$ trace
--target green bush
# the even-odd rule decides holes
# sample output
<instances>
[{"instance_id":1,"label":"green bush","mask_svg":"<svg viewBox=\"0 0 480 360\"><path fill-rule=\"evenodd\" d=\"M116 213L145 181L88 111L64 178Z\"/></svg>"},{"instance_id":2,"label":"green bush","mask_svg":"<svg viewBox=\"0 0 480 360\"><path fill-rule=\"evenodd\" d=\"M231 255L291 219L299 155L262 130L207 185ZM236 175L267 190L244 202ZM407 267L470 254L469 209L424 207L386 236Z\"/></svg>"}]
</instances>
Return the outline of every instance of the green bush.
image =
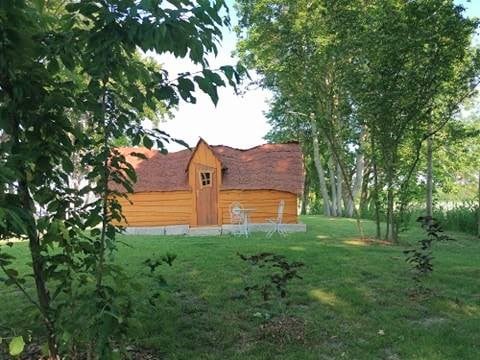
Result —
<instances>
[{"instance_id":1,"label":"green bush","mask_svg":"<svg viewBox=\"0 0 480 360\"><path fill-rule=\"evenodd\" d=\"M476 235L478 230L478 223L477 216L478 206L475 206L472 202L467 202L449 209L443 208L434 211L434 216L442 225L445 230L462 232L474 235Z\"/></svg>"},{"instance_id":2,"label":"green bush","mask_svg":"<svg viewBox=\"0 0 480 360\"><path fill-rule=\"evenodd\" d=\"M477 235L478 229L478 221L477 217L478 205L472 202L465 202L449 208L445 207L439 207L434 211L433 216L442 226L443 229L447 231L461 232L473 235ZM425 215L425 210L419 206L415 206L404 213L404 221L408 228L415 226L415 222L418 217ZM373 207L361 209L361 218L369 220L375 220L375 215ZM385 215L381 212L381 221L385 222Z\"/></svg>"}]
</instances>

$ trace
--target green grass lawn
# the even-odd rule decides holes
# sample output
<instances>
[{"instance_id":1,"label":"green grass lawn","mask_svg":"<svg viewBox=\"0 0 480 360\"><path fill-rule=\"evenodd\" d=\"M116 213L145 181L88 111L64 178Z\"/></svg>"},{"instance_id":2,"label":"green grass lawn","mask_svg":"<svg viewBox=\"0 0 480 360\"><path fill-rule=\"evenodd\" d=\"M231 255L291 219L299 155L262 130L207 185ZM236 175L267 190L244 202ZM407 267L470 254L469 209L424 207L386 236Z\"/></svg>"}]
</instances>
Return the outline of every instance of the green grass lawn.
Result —
<instances>
[{"instance_id":1,"label":"green grass lawn","mask_svg":"<svg viewBox=\"0 0 480 360\"><path fill-rule=\"evenodd\" d=\"M425 284L432 289L434 295L427 298L409 297L412 281L402 252L407 244L395 246L366 244L359 241L354 220L308 216L303 218L308 227L308 233L266 239L264 235L256 234L249 237L229 236L192 238L186 237L125 236L116 257L119 262L128 267L128 271L141 277L146 270L142 263L146 258L171 252L177 254L173 267L162 266L160 270L168 283L162 294L161 305L138 316L138 326L132 334L132 342L153 350L159 358L178 359L480 359L480 240L457 234L455 242L435 244L435 271ZM258 297L239 299L242 290L252 276L252 269L237 256L237 252L247 255L265 251L285 255L288 259L305 262L305 267L300 270L303 280L294 280L289 287L288 305L284 307L275 302L264 304ZM27 322L25 309L28 305L16 291L0 286L0 327L21 331ZM413 230L403 235L404 242L412 242L421 237L421 232ZM10 251L21 257L27 255L25 244L15 244ZM280 330L274 326L282 315L296 322L286 322ZM373 234L373 223L364 222L365 233ZM255 313L268 314L273 318L269 321L263 320ZM136 294L141 304L142 294Z\"/></svg>"}]
</instances>

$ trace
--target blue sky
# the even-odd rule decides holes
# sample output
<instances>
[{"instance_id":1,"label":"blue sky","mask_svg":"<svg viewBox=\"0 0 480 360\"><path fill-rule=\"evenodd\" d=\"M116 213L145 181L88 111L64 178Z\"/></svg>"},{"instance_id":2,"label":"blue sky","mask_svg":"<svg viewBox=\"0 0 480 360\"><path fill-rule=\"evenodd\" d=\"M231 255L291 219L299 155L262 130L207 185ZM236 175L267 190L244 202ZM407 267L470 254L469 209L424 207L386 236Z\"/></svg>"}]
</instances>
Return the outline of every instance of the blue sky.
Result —
<instances>
[{"instance_id":1,"label":"blue sky","mask_svg":"<svg viewBox=\"0 0 480 360\"><path fill-rule=\"evenodd\" d=\"M196 105L182 103L179 108L174 114L174 118L159 126L174 137L181 139L194 146L200 136L212 145L221 144L241 148L247 148L264 143L263 137L269 129L264 114L268 109L268 102L271 96L268 91L260 89L254 89L240 96L235 95L232 89L224 88L219 91L220 100L216 108L206 95L198 94ZM217 58L210 57L212 69L227 64L235 64L238 60L230 56L235 48L236 36L232 30L224 29L224 36ZM171 56L161 56L157 59L163 63L165 67L172 75L185 71L191 71L195 69L190 62L176 59ZM470 17L480 17L480 0L459 0L455 3L463 5L466 9L466 15ZM233 26L237 21L233 7L234 0L225 0L229 6ZM167 148L172 151L181 149L178 145L172 144Z\"/></svg>"},{"instance_id":2,"label":"blue sky","mask_svg":"<svg viewBox=\"0 0 480 360\"><path fill-rule=\"evenodd\" d=\"M454 1L458 4L461 5L465 6L467 16L474 17L480 17L480 0L469 0L471 1L463 0Z\"/></svg>"}]
</instances>

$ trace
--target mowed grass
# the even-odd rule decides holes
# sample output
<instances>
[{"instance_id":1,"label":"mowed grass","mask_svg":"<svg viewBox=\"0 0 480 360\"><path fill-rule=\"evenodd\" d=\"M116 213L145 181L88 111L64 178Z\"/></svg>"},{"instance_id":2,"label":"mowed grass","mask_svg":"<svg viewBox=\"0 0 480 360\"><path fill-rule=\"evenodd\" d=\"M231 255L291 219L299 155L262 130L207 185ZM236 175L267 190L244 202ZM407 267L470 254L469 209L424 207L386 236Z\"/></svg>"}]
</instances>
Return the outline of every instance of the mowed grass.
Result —
<instances>
[{"instance_id":1,"label":"mowed grass","mask_svg":"<svg viewBox=\"0 0 480 360\"><path fill-rule=\"evenodd\" d=\"M403 234L403 245L366 244L360 241L354 220L334 219L317 216L308 216L301 219L309 226L306 234L291 234L286 237L275 236L269 239L259 233L251 236L188 237L122 236L116 260L127 268L128 272L151 288L155 285L145 275L149 270L141 263L147 259L170 252L178 255L173 267L163 266L159 269L168 283L156 308L148 307L143 293L132 293L140 306L131 336L132 344L151 349L162 359L447 359L480 359L480 240L454 233L455 242L434 244L435 270L425 283L433 292L429 298L414 298L410 296L413 283L402 250L423 235L416 229ZM256 273L238 257L237 252L248 255L266 251L284 255L292 261L302 261L306 266L300 270L303 280L294 280L289 287L288 304L283 306L275 302L265 304L257 297L241 299L242 289ZM30 313L25 310L28 306L21 294L0 285L0 326L20 332L28 324ZM304 334L299 338L286 336L291 329L285 328L274 337L265 335L264 324L269 322L258 317L255 313L270 314L272 322L283 315L304 323ZM10 251L27 262L26 244L15 244ZM374 230L372 222L363 222L366 235L372 235Z\"/></svg>"}]
</instances>

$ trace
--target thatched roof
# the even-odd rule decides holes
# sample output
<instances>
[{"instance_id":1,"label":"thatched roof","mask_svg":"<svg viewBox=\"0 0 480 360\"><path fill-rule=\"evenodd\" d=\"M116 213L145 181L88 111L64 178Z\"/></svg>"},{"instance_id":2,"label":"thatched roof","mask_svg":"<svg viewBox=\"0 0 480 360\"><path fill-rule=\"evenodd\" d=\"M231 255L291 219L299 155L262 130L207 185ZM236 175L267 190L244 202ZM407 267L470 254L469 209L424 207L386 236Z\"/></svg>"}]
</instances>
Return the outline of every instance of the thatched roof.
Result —
<instances>
[{"instance_id":1,"label":"thatched roof","mask_svg":"<svg viewBox=\"0 0 480 360\"><path fill-rule=\"evenodd\" d=\"M252 190L256 189L285 191L300 195L303 189L304 175L302 153L300 147L297 143L288 143L286 144L267 144L244 150L221 145L209 147L222 163L222 183L221 190L233 189L242 190ZM135 168L138 180L134 187L134 192L163 191L189 190L188 174L185 170L193 153L190 149L164 154L156 150L149 150L145 148L120 148L119 150ZM135 152L144 154L148 160L141 159L130 154Z\"/></svg>"}]
</instances>

